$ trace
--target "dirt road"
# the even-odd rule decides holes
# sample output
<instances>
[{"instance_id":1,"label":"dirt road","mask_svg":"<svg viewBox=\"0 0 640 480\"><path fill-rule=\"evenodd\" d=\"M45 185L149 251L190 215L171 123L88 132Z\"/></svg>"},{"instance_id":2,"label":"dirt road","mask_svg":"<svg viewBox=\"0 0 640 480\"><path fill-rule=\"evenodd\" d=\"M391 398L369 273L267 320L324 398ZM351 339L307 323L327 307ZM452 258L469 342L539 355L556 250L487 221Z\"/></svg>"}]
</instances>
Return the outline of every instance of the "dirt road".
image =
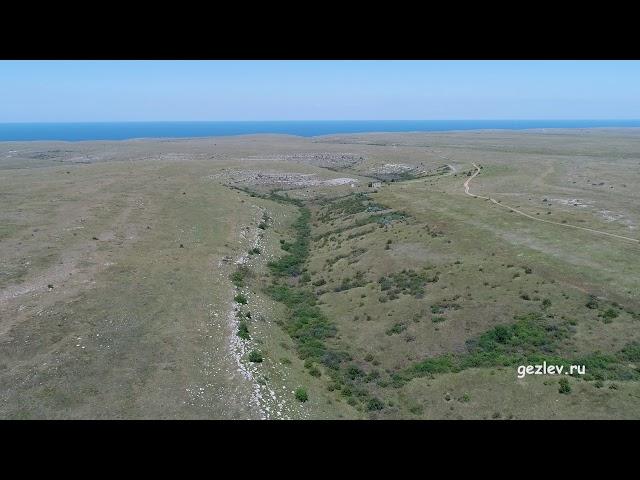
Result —
<instances>
[{"instance_id":1,"label":"dirt road","mask_svg":"<svg viewBox=\"0 0 640 480\"><path fill-rule=\"evenodd\" d=\"M471 193L469 190L469 184L480 172L480 168L474 162L473 165L476 169L476 172L464 182L464 189L466 194L472 197L488 200L499 206L535 221L571 228L583 230L595 233L617 238L636 243L640 243L640 240L624 236L601 231L589 228L563 223L537 218L517 209L503 204L492 198Z\"/></svg>"}]
</instances>

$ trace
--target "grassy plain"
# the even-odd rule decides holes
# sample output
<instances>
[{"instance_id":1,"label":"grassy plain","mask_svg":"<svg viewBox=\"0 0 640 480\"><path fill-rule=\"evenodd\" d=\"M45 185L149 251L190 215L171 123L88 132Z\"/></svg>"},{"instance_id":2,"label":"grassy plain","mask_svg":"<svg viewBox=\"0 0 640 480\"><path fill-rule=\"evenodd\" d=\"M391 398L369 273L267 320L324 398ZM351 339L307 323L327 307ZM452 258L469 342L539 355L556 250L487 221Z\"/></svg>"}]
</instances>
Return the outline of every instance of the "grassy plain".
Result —
<instances>
[{"instance_id":1,"label":"grassy plain","mask_svg":"<svg viewBox=\"0 0 640 480\"><path fill-rule=\"evenodd\" d=\"M306 139L284 135L114 142L1 143L0 152L0 418L640 418L640 274L639 243L535 221L464 193L463 184L476 165L483 167L469 189L540 218L639 239L640 132L634 129L343 135ZM559 376L516 377L516 365L542 360L587 364L587 375L567 377L570 392L560 393ZM248 360L251 351L259 352L262 362Z\"/></svg>"}]
</instances>

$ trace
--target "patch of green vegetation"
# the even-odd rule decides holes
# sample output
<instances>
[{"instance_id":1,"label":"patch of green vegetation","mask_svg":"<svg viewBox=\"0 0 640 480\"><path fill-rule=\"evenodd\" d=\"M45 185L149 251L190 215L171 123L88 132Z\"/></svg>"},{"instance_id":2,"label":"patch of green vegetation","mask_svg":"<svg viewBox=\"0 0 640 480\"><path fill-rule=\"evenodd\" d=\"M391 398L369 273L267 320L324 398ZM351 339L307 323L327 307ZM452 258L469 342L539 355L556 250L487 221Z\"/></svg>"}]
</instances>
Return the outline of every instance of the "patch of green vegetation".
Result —
<instances>
[{"instance_id":1,"label":"patch of green vegetation","mask_svg":"<svg viewBox=\"0 0 640 480\"><path fill-rule=\"evenodd\" d=\"M566 378L561 378L559 381L559 393L563 394L567 394L571 393L572 390L568 379Z\"/></svg>"},{"instance_id":2,"label":"patch of green vegetation","mask_svg":"<svg viewBox=\"0 0 640 480\"><path fill-rule=\"evenodd\" d=\"M415 415L420 415L423 413L424 409L421 405L414 405L409 408L409 412Z\"/></svg>"},{"instance_id":3,"label":"patch of green vegetation","mask_svg":"<svg viewBox=\"0 0 640 480\"><path fill-rule=\"evenodd\" d=\"M636 362L640 362L640 342L631 342L621 349L618 354L619 358L623 361Z\"/></svg>"},{"instance_id":4,"label":"patch of green vegetation","mask_svg":"<svg viewBox=\"0 0 640 480\"><path fill-rule=\"evenodd\" d=\"M346 216L362 212L367 211L370 205L369 198L366 194L361 192L359 193L351 194L336 201L331 202L327 208L327 211L318 217L318 221L325 222L338 215L344 215Z\"/></svg>"},{"instance_id":5,"label":"patch of green vegetation","mask_svg":"<svg viewBox=\"0 0 640 480\"><path fill-rule=\"evenodd\" d=\"M300 215L293 226L296 233L296 238L293 243L284 242L281 246L288 254L276 261L272 261L268 263L268 267L273 275L280 276L295 276L302 273L302 266L308 257L310 233L309 221L311 213L307 207L300 207Z\"/></svg>"},{"instance_id":6,"label":"patch of green vegetation","mask_svg":"<svg viewBox=\"0 0 640 480\"><path fill-rule=\"evenodd\" d=\"M618 311L613 308L608 308L608 309L602 312L598 315L601 319L602 318L605 323L610 323L610 321L618 317L619 315Z\"/></svg>"},{"instance_id":7,"label":"patch of green vegetation","mask_svg":"<svg viewBox=\"0 0 640 480\"><path fill-rule=\"evenodd\" d=\"M398 298L399 294L406 294L415 296L417 298L421 298L425 292L424 288L427 283L433 283L439 280L438 274L431 276L425 271L420 273L410 269L405 269L400 272L385 276L380 277L378 282L382 291L386 292L388 300L392 300Z\"/></svg>"},{"instance_id":8,"label":"patch of green vegetation","mask_svg":"<svg viewBox=\"0 0 640 480\"><path fill-rule=\"evenodd\" d=\"M249 354L248 358L250 362L255 363L262 363L263 361L263 356L261 352L257 350L253 349Z\"/></svg>"},{"instance_id":9,"label":"patch of green vegetation","mask_svg":"<svg viewBox=\"0 0 640 480\"><path fill-rule=\"evenodd\" d=\"M592 295L590 295L588 300L585 306L590 309L597 309L599 306L598 301L596 296Z\"/></svg>"},{"instance_id":10,"label":"patch of green vegetation","mask_svg":"<svg viewBox=\"0 0 640 480\"><path fill-rule=\"evenodd\" d=\"M249 340L250 338L249 330L248 329L248 325L246 321L243 320L239 322L237 335L241 338L245 340Z\"/></svg>"},{"instance_id":11,"label":"patch of green vegetation","mask_svg":"<svg viewBox=\"0 0 640 480\"><path fill-rule=\"evenodd\" d=\"M436 314L436 315L445 313L448 310L457 310L462 308L458 303L452 302L444 302L444 301L430 306L431 313Z\"/></svg>"},{"instance_id":12,"label":"patch of green vegetation","mask_svg":"<svg viewBox=\"0 0 640 480\"><path fill-rule=\"evenodd\" d=\"M396 374L395 380L401 384L413 377L443 373L458 372L468 368L479 367L508 366L522 363L540 361L548 354L556 350L558 342L568 335L567 329L560 326L550 325L545 317L538 313L533 313L516 318L516 323L509 325L500 325L483 334L479 338L467 342L468 353L462 354L447 354L427 359L414 365L401 374Z\"/></svg>"},{"instance_id":13,"label":"patch of green vegetation","mask_svg":"<svg viewBox=\"0 0 640 480\"><path fill-rule=\"evenodd\" d=\"M640 380L640 370L627 364L640 358L640 343L635 342L628 344L616 354L609 355L598 352L571 359L562 358L557 355L560 345L570 334L569 324L554 325L550 323L548 318L539 313L535 312L515 318L516 322L510 325L500 325L483 334L479 338L467 342L468 352L463 354L448 354L426 359L393 376L394 384L399 387L411 378L444 373L455 373L470 368L504 366L511 366L523 364L539 364L546 360L548 364L564 365L566 370L571 365L585 365L586 374L583 378L587 380Z\"/></svg>"},{"instance_id":14,"label":"patch of green vegetation","mask_svg":"<svg viewBox=\"0 0 640 480\"><path fill-rule=\"evenodd\" d=\"M294 287L282 284L273 284L265 290L273 299L285 304L289 310L289 315L284 323L284 327L288 334L296 341L299 354L303 359L310 358L322 361L327 353L327 348L323 340L336 334L336 328L327 318L317 305L317 301L313 292L303 287Z\"/></svg>"},{"instance_id":15,"label":"patch of green vegetation","mask_svg":"<svg viewBox=\"0 0 640 480\"><path fill-rule=\"evenodd\" d=\"M366 225L372 223L376 223L380 225L387 225L391 224L396 221L402 220L407 218L409 216L403 212L391 212L393 213L371 215L367 217L356 220L355 225L360 226Z\"/></svg>"},{"instance_id":16,"label":"patch of green vegetation","mask_svg":"<svg viewBox=\"0 0 640 480\"><path fill-rule=\"evenodd\" d=\"M245 286L246 279L251 276L251 272L247 266L241 264L236 270L230 277L233 283L236 287L241 288Z\"/></svg>"},{"instance_id":17,"label":"patch of green vegetation","mask_svg":"<svg viewBox=\"0 0 640 480\"><path fill-rule=\"evenodd\" d=\"M272 275L272 283L264 290L271 298L287 306L287 315L279 323L295 342L298 355L303 359L313 375L314 363L324 366L332 389L339 390L349 403L360 409L367 409L368 402L372 397L365 386L377 376L371 372L367 373L358 366L350 363L352 356L341 348L335 338L337 329L318 306L317 296L309 286L300 282L292 281L299 278L309 254L310 244L309 240L311 215L308 207L300 206L300 215L293 226L296 233L296 240L292 243L283 242L284 249L290 254L269 265ZM339 289L347 289L365 285L364 272L358 272L351 278L343 280Z\"/></svg>"},{"instance_id":18,"label":"patch of green vegetation","mask_svg":"<svg viewBox=\"0 0 640 480\"><path fill-rule=\"evenodd\" d=\"M367 402L367 410L372 411L378 411L383 409L385 405L383 401L375 397L371 397Z\"/></svg>"},{"instance_id":19,"label":"patch of green vegetation","mask_svg":"<svg viewBox=\"0 0 640 480\"><path fill-rule=\"evenodd\" d=\"M234 300L236 302L243 305L247 304L248 302L247 298L241 293L239 293L235 295Z\"/></svg>"},{"instance_id":20,"label":"patch of green vegetation","mask_svg":"<svg viewBox=\"0 0 640 480\"><path fill-rule=\"evenodd\" d=\"M339 292L346 291L351 289L365 286L368 283L364 277L364 272L358 270L353 277L347 277L343 279L339 285L334 288L334 292Z\"/></svg>"},{"instance_id":21,"label":"patch of green vegetation","mask_svg":"<svg viewBox=\"0 0 640 480\"><path fill-rule=\"evenodd\" d=\"M299 402L303 403L307 401L308 401L308 396L307 392L304 388L300 387L298 387L295 391L295 397Z\"/></svg>"},{"instance_id":22,"label":"patch of green vegetation","mask_svg":"<svg viewBox=\"0 0 640 480\"><path fill-rule=\"evenodd\" d=\"M407 328L406 324L402 323L395 323L392 327L385 332L386 334L390 336L395 334L399 334L406 330Z\"/></svg>"},{"instance_id":23,"label":"patch of green vegetation","mask_svg":"<svg viewBox=\"0 0 640 480\"><path fill-rule=\"evenodd\" d=\"M329 266L333 265L340 260L345 258L354 257L361 255L367 251L365 248L357 248L345 254L340 254L332 258L326 260L326 264Z\"/></svg>"},{"instance_id":24,"label":"patch of green vegetation","mask_svg":"<svg viewBox=\"0 0 640 480\"><path fill-rule=\"evenodd\" d=\"M638 351L640 347L636 341L628 344L619 351L612 354L607 354L599 352L594 352L590 354L576 358L572 363L585 366L585 374L583 378L588 381L593 380L618 380L623 381L640 380L640 371L637 365L630 365L629 362L634 362Z\"/></svg>"}]
</instances>

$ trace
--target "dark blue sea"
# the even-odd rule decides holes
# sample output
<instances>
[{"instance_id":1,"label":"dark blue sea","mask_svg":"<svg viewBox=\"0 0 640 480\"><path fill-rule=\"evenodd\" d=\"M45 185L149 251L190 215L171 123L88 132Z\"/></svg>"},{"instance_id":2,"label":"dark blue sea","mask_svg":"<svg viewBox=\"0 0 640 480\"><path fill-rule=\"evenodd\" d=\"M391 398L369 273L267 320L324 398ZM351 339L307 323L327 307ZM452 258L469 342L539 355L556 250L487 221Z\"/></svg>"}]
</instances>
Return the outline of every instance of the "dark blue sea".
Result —
<instances>
[{"instance_id":1,"label":"dark blue sea","mask_svg":"<svg viewBox=\"0 0 640 480\"><path fill-rule=\"evenodd\" d=\"M0 141L60 140L64 141L121 140L136 138L181 138L255 134L286 134L306 137L335 134L374 132L416 132L492 129L502 129L513 130L547 128L636 127L640 127L640 120L405 120L375 120L371 121L218 121L184 122L115 122L93 123L0 123Z\"/></svg>"}]
</instances>

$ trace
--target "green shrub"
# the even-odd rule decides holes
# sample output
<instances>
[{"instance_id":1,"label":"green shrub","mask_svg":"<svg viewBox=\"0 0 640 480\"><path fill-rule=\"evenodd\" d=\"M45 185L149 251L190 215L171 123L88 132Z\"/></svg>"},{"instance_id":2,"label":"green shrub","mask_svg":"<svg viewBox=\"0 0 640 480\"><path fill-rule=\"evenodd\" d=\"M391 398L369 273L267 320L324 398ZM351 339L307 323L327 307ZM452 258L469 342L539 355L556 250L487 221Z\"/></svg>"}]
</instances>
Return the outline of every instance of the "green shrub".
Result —
<instances>
[{"instance_id":1,"label":"green shrub","mask_svg":"<svg viewBox=\"0 0 640 480\"><path fill-rule=\"evenodd\" d=\"M237 335L241 338L245 340L249 340L250 338L248 327L247 323L244 321L239 322L239 323Z\"/></svg>"},{"instance_id":2,"label":"green shrub","mask_svg":"<svg viewBox=\"0 0 640 480\"><path fill-rule=\"evenodd\" d=\"M616 318L619 316L618 311L612 308L608 308L608 309L601 313L599 316L605 320L611 320Z\"/></svg>"},{"instance_id":3,"label":"green shrub","mask_svg":"<svg viewBox=\"0 0 640 480\"><path fill-rule=\"evenodd\" d=\"M347 368L346 374L347 378L348 378L353 381L358 381L364 378L365 376L365 372L355 365L352 365Z\"/></svg>"},{"instance_id":4,"label":"green shrub","mask_svg":"<svg viewBox=\"0 0 640 480\"><path fill-rule=\"evenodd\" d=\"M247 298L241 293L235 295L234 299L235 301L236 302L243 305L247 304L248 302Z\"/></svg>"},{"instance_id":5,"label":"green shrub","mask_svg":"<svg viewBox=\"0 0 640 480\"><path fill-rule=\"evenodd\" d=\"M379 378L380 378L380 372L377 370L374 370L367 374L364 379L366 383L376 380Z\"/></svg>"},{"instance_id":6,"label":"green shrub","mask_svg":"<svg viewBox=\"0 0 640 480\"><path fill-rule=\"evenodd\" d=\"M303 403L307 401L308 401L308 396L307 392L304 388L300 387L298 387L295 391L295 398L299 401Z\"/></svg>"},{"instance_id":7,"label":"green shrub","mask_svg":"<svg viewBox=\"0 0 640 480\"><path fill-rule=\"evenodd\" d=\"M249 361L255 363L259 363L263 362L263 357L261 352L257 350L253 349L249 354L249 358L248 356Z\"/></svg>"},{"instance_id":8,"label":"green shrub","mask_svg":"<svg viewBox=\"0 0 640 480\"><path fill-rule=\"evenodd\" d=\"M618 356L625 361L636 362L640 362L640 342L632 342L628 344L620 351Z\"/></svg>"},{"instance_id":9,"label":"green shrub","mask_svg":"<svg viewBox=\"0 0 640 480\"><path fill-rule=\"evenodd\" d=\"M390 300L397 299L399 294L413 295L417 298L422 298L425 292L424 286L428 283L437 282L439 278L437 274L431 277L425 272L420 273L410 269L405 269L400 272L395 273L388 276L381 276L378 281L381 291L387 292L387 298Z\"/></svg>"},{"instance_id":10,"label":"green shrub","mask_svg":"<svg viewBox=\"0 0 640 480\"><path fill-rule=\"evenodd\" d=\"M381 400L375 397L371 397L367 402L367 410L372 411L378 411L383 409L385 405L384 406L384 402Z\"/></svg>"},{"instance_id":11,"label":"green shrub","mask_svg":"<svg viewBox=\"0 0 640 480\"><path fill-rule=\"evenodd\" d=\"M409 412L415 415L421 415L423 412L423 407L420 405L415 405L409 408Z\"/></svg>"},{"instance_id":12,"label":"green shrub","mask_svg":"<svg viewBox=\"0 0 640 480\"><path fill-rule=\"evenodd\" d=\"M402 323L396 323L391 328L386 331L386 334L389 335L399 334L403 331L407 329L406 325Z\"/></svg>"},{"instance_id":13,"label":"green shrub","mask_svg":"<svg viewBox=\"0 0 640 480\"><path fill-rule=\"evenodd\" d=\"M567 378L563 378L559 380L559 393L564 394L569 394L571 391L571 387Z\"/></svg>"},{"instance_id":14,"label":"green shrub","mask_svg":"<svg viewBox=\"0 0 640 480\"><path fill-rule=\"evenodd\" d=\"M360 271L357 271L353 278L349 278L349 277L342 279L341 283L336 287L334 289L335 292L340 292L349 290L354 288L358 288L367 285L367 281L364 277L364 272Z\"/></svg>"},{"instance_id":15,"label":"green shrub","mask_svg":"<svg viewBox=\"0 0 640 480\"><path fill-rule=\"evenodd\" d=\"M251 272L247 266L242 265L238 267L236 271L230 277L233 283L236 287L240 288L244 286L247 278L251 276Z\"/></svg>"}]
</instances>

